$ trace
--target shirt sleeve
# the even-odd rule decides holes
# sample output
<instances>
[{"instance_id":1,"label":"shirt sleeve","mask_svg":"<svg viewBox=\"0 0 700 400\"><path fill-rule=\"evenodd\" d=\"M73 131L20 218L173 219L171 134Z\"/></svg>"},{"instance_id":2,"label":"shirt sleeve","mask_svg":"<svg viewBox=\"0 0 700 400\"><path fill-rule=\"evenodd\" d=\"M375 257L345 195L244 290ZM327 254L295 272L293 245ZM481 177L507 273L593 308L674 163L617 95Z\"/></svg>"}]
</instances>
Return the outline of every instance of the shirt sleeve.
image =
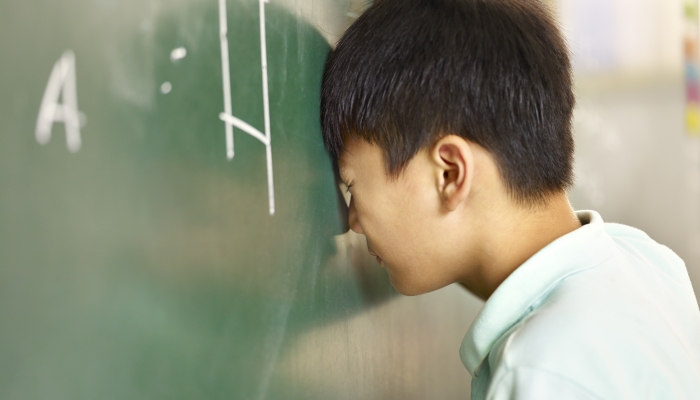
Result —
<instances>
[{"instance_id":1,"label":"shirt sleeve","mask_svg":"<svg viewBox=\"0 0 700 400\"><path fill-rule=\"evenodd\" d=\"M510 370L490 387L486 398L489 400L532 400L555 399L580 400L591 400L600 398L592 393L584 387L568 378L556 374L551 372L531 367L519 367Z\"/></svg>"}]
</instances>

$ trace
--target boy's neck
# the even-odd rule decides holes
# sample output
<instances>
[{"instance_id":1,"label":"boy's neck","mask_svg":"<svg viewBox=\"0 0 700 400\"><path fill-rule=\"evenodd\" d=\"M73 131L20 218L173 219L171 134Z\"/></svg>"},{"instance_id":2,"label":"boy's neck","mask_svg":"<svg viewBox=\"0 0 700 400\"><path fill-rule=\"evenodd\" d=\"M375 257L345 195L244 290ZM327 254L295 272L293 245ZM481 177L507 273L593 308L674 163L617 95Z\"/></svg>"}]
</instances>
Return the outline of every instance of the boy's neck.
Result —
<instances>
[{"instance_id":1,"label":"boy's neck","mask_svg":"<svg viewBox=\"0 0 700 400\"><path fill-rule=\"evenodd\" d=\"M578 229L581 225L564 192L551 197L545 206L534 209L510 206L497 207L491 208L491 212L482 215L484 231L480 234L482 246L477 256L478 262L469 275L462 283L468 290L484 300L488 299L502 282L516 269L537 252L558 238Z\"/></svg>"}]
</instances>

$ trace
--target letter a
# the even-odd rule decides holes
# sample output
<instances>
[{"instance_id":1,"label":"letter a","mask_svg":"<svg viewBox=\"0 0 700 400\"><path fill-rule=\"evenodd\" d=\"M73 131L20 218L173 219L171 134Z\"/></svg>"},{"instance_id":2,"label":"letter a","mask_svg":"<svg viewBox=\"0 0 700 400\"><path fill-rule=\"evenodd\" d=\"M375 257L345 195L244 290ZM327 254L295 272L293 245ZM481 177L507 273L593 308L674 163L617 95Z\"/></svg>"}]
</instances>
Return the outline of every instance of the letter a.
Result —
<instances>
[{"instance_id":1,"label":"letter a","mask_svg":"<svg viewBox=\"0 0 700 400\"><path fill-rule=\"evenodd\" d=\"M42 145L47 144L51 138L52 127L55 122L63 122L65 126L66 138L68 150L73 153L77 152L81 146L81 136L80 132L81 124L77 100L75 56L71 50L66 50L53 68L46 88L43 97L37 121L36 132L36 139ZM61 96L63 103L58 103Z\"/></svg>"}]
</instances>

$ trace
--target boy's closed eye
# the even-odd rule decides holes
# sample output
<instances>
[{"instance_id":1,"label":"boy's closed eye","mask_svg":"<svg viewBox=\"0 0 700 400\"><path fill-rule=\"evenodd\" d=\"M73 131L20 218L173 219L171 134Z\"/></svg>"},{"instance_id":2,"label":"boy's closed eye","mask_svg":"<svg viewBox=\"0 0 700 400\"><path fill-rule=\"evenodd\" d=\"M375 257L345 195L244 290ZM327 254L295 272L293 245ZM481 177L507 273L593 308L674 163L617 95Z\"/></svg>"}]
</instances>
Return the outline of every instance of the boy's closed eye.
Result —
<instances>
[{"instance_id":1,"label":"boy's closed eye","mask_svg":"<svg viewBox=\"0 0 700 400\"><path fill-rule=\"evenodd\" d=\"M346 188L345 191L346 193L350 193L350 188L353 186L354 182L349 182L351 183L342 183L344 184Z\"/></svg>"}]
</instances>

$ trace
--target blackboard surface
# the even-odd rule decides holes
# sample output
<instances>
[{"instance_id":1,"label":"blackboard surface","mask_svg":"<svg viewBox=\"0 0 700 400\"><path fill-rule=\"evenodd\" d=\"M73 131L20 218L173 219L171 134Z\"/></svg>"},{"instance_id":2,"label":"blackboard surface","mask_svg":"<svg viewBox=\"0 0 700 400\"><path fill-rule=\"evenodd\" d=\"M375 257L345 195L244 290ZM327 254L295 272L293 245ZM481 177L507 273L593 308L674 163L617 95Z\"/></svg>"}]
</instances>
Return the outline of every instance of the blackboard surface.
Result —
<instances>
[{"instance_id":1,"label":"blackboard surface","mask_svg":"<svg viewBox=\"0 0 700 400\"><path fill-rule=\"evenodd\" d=\"M318 109L321 72L329 50L328 33L312 16L335 14L343 21L349 5L342 2L305 2L306 16L296 4L254 1L182 0L9 0L0 5L0 399L244 399L468 398L469 377L458 361L459 340L470 319L463 307L470 299L453 288L436 295L407 299L395 294L383 270L365 254L362 237L346 232L343 200L321 140Z\"/></svg>"}]
</instances>

